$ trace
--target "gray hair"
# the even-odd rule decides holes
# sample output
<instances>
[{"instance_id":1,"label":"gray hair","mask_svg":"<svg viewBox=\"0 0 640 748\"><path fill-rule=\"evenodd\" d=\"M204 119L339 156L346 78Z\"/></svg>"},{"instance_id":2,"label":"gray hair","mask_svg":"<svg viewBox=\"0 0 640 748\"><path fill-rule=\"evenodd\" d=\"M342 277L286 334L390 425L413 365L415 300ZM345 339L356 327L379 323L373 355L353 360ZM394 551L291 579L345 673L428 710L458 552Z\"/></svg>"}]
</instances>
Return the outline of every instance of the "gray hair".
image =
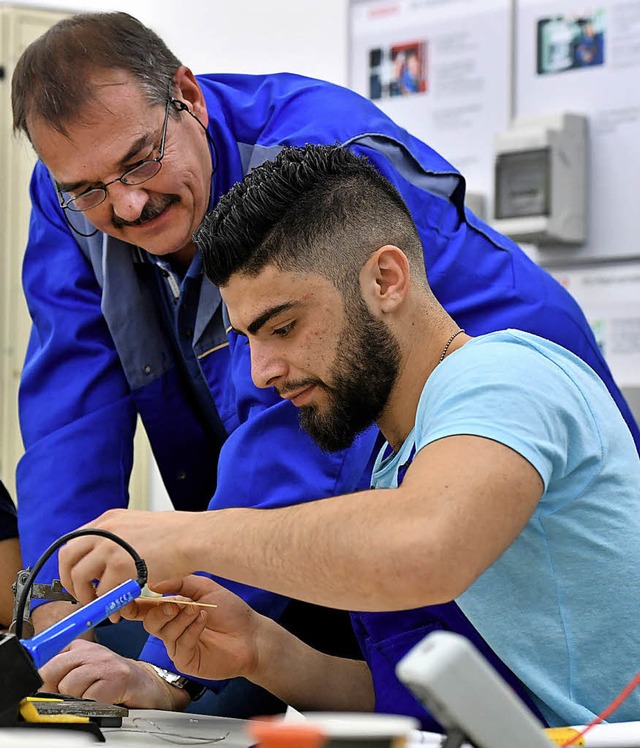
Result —
<instances>
[{"instance_id":1,"label":"gray hair","mask_svg":"<svg viewBox=\"0 0 640 748\"><path fill-rule=\"evenodd\" d=\"M165 103L170 83L181 63L158 35L129 14L122 12L82 13L60 21L29 45L18 60L12 79L13 132L23 131L29 138L28 119L34 117L46 121L49 126L65 135L65 125L75 118L95 95L92 77L99 70L122 70L131 74L140 84L141 89L151 104Z\"/></svg>"}]
</instances>

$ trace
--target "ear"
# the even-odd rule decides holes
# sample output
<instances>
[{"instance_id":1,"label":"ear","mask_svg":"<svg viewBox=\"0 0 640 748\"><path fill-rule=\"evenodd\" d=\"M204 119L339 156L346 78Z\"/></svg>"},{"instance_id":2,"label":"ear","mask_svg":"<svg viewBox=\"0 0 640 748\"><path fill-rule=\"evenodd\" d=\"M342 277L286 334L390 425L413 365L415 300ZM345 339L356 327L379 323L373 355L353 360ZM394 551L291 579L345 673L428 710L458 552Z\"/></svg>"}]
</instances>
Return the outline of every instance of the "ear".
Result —
<instances>
[{"instance_id":1,"label":"ear","mask_svg":"<svg viewBox=\"0 0 640 748\"><path fill-rule=\"evenodd\" d=\"M181 66L174 75L174 85L178 90L176 97L188 104L191 110L206 127L208 123L208 114L203 94L198 84L192 71L187 66Z\"/></svg>"},{"instance_id":2,"label":"ear","mask_svg":"<svg viewBox=\"0 0 640 748\"><path fill-rule=\"evenodd\" d=\"M378 310L382 313L390 313L396 310L404 301L409 290L410 280L410 271L408 259L402 250L393 245L386 245L376 250L363 267L360 273L360 282L363 298L372 310Z\"/></svg>"}]
</instances>

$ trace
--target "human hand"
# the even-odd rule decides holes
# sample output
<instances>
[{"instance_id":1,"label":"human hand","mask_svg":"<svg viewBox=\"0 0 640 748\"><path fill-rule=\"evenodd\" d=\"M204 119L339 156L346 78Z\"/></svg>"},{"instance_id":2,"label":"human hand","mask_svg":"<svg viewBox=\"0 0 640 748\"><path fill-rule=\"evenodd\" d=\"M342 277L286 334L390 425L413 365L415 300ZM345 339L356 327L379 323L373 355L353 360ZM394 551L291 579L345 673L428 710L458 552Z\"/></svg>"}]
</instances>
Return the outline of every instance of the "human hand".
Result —
<instances>
[{"instance_id":1,"label":"human hand","mask_svg":"<svg viewBox=\"0 0 640 748\"><path fill-rule=\"evenodd\" d=\"M197 569L192 568L188 559L189 543L183 539L190 537L189 523L197 521L196 513L178 512L152 512L127 509L117 509L108 511L81 529L98 529L110 532L125 540L146 561L150 582L189 574ZM84 605L130 578L137 578L137 573L133 559L123 548L112 540L103 537L88 535L70 540L59 552L60 576L63 586ZM115 623L121 617L118 613L110 617Z\"/></svg>"},{"instance_id":2,"label":"human hand","mask_svg":"<svg viewBox=\"0 0 640 748\"><path fill-rule=\"evenodd\" d=\"M217 606L213 608L199 608L194 606L180 605L180 601L160 602L156 599L139 598L122 610L123 617L132 620L141 620L146 630L163 641L169 656L181 673L204 679L223 679L240 676L251 679L255 672L259 661L258 650L266 620L234 594L206 577L192 575L181 579L165 581L154 586L154 591L166 594L179 595L194 601Z\"/></svg>"},{"instance_id":3,"label":"human hand","mask_svg":"<svg viewBox=\"0 0 640 748\"><path fill-rule=\"evenodd\" d=\"M98 644L82 640L74 640L68 648L51 659L39 672L44 682L40 690L44 692L66 694L77 698L92 699L106 703L121 704L131 708L151 708L169 710L182 710L188 705L188 695L181 689L175 687L160 679L148 664L123 657Z\"/></svg>"}]
</instances>

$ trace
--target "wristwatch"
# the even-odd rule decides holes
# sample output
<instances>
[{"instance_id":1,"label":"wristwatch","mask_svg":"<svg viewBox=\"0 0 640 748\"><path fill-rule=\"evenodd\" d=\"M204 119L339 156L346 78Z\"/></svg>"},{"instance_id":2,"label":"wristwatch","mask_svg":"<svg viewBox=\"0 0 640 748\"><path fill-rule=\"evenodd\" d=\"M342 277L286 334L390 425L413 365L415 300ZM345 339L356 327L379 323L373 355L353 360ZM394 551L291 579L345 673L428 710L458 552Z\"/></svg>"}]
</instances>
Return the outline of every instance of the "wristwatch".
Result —
<instances>
[{"instance_id":1,"label":"wristwatch","mask_svg":"<svg viewBox=\"0 0 640 748\"><path fill-rule=\"evenodd\" d=\"M171 685L185 691L190 697L192 701L196 701L203 696L207 689L205 686L186 677L157 666L151 663L148 663L158 676Z\"/></svg>"}]
</instances>

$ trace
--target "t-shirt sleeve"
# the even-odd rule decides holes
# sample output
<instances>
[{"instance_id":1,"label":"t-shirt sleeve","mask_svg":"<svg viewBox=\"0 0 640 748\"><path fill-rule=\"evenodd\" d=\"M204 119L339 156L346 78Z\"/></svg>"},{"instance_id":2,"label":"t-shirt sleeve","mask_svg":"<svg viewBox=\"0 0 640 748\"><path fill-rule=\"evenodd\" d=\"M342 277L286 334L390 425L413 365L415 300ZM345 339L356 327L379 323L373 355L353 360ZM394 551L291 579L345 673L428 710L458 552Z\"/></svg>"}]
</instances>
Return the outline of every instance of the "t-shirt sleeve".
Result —
<instances>
[{"instance_id":1,"label":"t-shirt sleeve","mask_svg":"<svg viewBox=\"0 0 640 748\"><path fill-rule=\"evenodd\" d=\"M540 352L525 345L507 345L497 342L474 346L465 346L447 359L433 372L424 391L418 408L416 428L416 445L418 450L439 439L454 435L474 435L500 442L522 455L539 473L546 489L552 477L562 477L567 473L573 422L589 422L592 418L585 400L566 371Z\"/></svg>"}]
</instances>

